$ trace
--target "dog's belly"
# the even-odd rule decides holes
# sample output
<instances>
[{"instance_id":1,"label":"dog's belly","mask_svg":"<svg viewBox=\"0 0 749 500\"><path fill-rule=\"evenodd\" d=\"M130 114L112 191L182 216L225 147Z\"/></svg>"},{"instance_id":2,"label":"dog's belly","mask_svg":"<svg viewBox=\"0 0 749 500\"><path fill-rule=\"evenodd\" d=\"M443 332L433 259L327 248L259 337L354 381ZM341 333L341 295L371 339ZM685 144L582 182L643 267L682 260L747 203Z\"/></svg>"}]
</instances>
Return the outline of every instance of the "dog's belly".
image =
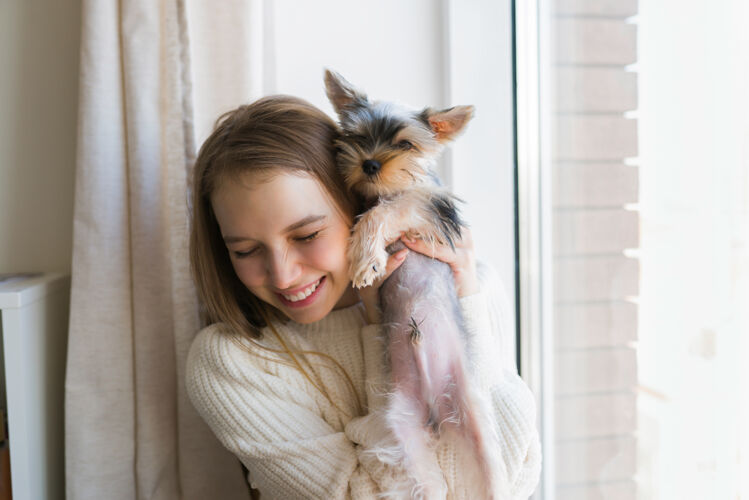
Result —
<instances>
[{"instance_id":1,"label":"dog's belly","mask_svg":"<svg viewBox=\"0 0 749 500\"><path fill-rule=\"evenodd\" d=\"M454 392L459 391L465 376L463 355L462 322L451 270L448 265L412 251L403 263L381 286L380 295L393 388L406 396L422 403L424 425L429 424L435 427L455 411L455 403L466 396Z\"/></svg>"}]
</instances>

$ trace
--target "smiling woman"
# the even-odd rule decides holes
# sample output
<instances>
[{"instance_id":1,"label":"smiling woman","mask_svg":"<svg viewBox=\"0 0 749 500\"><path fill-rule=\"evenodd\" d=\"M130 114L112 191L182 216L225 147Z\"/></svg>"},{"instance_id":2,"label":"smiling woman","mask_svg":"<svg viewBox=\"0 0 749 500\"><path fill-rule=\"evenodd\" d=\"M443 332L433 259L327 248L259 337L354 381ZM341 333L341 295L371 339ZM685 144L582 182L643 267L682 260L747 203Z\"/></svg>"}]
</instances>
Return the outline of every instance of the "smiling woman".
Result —
<instances>
[{"instance_id":1,"label":"smiling woman","mask_svg":"<svg viewBox=\"0 0 749 500\"><path fill-rule=\"evenodd\" d=\"M388 379L379 318L378 289L382 279L357 291L350 284L346 250L355 212L337 173L334 148L338 128L328 116L302 100L285 96L267 97L226 114L201 149L195 168L191 258L196 285L210 324L195 337L186 364L186 388L192 402L224 446L246 465L252 485L266 498L372 499L385 495L420 498L423 485L410 476L397 455L385 453L394 437L386 422ZM491 406L491 424L496 433L504 466L500 480L515 498L527 498L538 480L540 457L533 396L512 367L499 363L501 338L514 333L502 323L490 293L473 288L471 295L459 296L467 351L472 352L472 383ZM444 431L428 450L430 462L438 463L440 498L477 499L470 476L472 459L460 445L461 437ZM478 282L471 238L465 238L454 246L435 249L435 257L449 264L456 283ZM408 248L388 257L386 276L405 260ZM418 242L410 242L411 251L421 252Z\"/></svg>"}]
</instances>

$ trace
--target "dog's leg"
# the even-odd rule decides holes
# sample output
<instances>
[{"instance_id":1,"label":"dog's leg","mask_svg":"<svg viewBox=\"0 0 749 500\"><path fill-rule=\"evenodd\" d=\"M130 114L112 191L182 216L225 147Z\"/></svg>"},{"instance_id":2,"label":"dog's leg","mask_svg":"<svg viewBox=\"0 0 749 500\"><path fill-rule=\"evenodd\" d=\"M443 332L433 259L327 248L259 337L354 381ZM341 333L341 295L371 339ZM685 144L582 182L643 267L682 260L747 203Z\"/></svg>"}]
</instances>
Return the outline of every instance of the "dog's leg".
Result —
<instances>
[{"instance_id":1,"label":"dog's leg","mask_svg":"<svg viewBox=\"0 0 749 500\"><path fill-rule=\"evenodd\" d=\"M499 446L492 425L488 404L473 392L467 377L467 372L462 360L457 359L450 370L452 383L446 388L447 397L439 407L445 424L455 430L471 451L471 456L475 459L478 473L473 481L482 494L479 498L491 499L505 498L497 477L504 477L503 470L504 466L499 454Z\"/></svg>"},{"instance_id":2,"label":"dog's leg","mask_svg":"<svg viewBox=\"0 0 749 500\"><path fill-rule=\"evenodd\" d=\"M435 208L435 193L430 190L421 189L404 192L391 199L384 199L361 216L354 227L349 244L348 254L351 278L355 287L359 288L370 285L379 277L384 275L388 254L385 250L387 244L399 238L402 233L417 235L429 244L449 244L458 234L454 231L447 233L451 226L445 223L445 213L450 212L447 208L449 199L445 197L438 197L440 209ZM454 226L458 228L457 221Z\"/></svg>"},{"instance_id":3,"label":"dog's leg","mask_svg":"<svg viewBox=\"0 0 749 500\"><path fill-rule=\"evenodd\" d=\"M387 240L385 233L390 228L386 222L388 214L383 210L377 210L380 206L376 206L361 217L354 227L349 242L347 253L349 264L349 274L355 287L360 288L371 285L376 279L385 273L388 255L385 249Z\"/></svg>"},{"instance_id":4,"label":"dog's leg","mask_svg":"<svg viewBox=\"0 0 749 500\"><path fill-rule=\"evenodd\" d=\"M444 477L431 444L431 439L428 431L423 424L427 417L426 406L419 400L415 394L408 394L401 389L397 389L391 396L390 407L387 414L388 424L403 452L403 466L413 480L412 498L428 500L446 498L447 488Z\"/></svg>"}]
</instances>

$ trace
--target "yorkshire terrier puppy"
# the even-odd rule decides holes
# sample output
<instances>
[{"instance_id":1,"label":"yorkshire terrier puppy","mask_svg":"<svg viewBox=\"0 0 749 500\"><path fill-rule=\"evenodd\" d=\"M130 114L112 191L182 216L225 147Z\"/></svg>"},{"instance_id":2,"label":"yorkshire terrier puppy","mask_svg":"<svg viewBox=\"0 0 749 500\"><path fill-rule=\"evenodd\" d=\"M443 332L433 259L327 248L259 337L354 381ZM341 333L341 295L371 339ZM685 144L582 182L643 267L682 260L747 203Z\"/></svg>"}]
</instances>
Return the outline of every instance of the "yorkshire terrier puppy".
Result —
<instances>
[{"instance_id":1,"label":"yorkshire terrier puppy","mask_svg":"<svg viewBox=\"0 0 749 500\"><path fill-rule=\"evenodd\" d=\"M379 289L390 381L386 421L397 442L397 449L384 454L396 457L412 479L406 495L433 500L446 497L447 488L433 448L441 436L453 432L466 451L467 458L459 466L461 476L477 487L473 498L501 498L497 476L500 469L499 448L487 405L471 388L464 345L464 329L452 273L448 265L412 251ZM371 101L339 75L326 70L325 79L327 94L340 119L342 134L337 143L337 163L349 189L363 201L364 209L353 228L348 252L352 282L357 287L367 286L384 274L389 255L404 247L399 237L405 233L435 244L452 245L461 238L461 224L454 196L441 187L432 169L444 145L459 134L473 115L473 106L458 106L444 110L409 111L390 103Z\"/></svg>"}]
</instances>

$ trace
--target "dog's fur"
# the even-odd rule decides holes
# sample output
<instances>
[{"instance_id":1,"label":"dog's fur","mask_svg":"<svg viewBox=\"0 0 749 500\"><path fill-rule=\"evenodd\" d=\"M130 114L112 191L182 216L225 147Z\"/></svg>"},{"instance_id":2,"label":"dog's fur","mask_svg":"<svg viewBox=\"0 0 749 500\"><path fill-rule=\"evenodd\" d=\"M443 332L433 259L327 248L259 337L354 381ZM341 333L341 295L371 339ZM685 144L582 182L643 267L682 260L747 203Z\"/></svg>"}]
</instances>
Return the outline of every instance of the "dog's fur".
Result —
<instances>
[{"instance_id":1,"label":"dog's fur","mask_svg":"<svg viewBox=\"0 0 749 500\"><path fill-rule=\"evenodd\" d=\"M459 473L478 488L474 498L499 498L503 497L498 479L502 464L488 406L471 388L464 346L464 329L452 274L449 265L411 251L403 264L380 286L380 300L386 339L386 360L390 373L390 390L385 419L397 442L394 447L376 450L381 459L388 458L404 467L413 481L403 489L406 496L430 499L446 498L446 485L434 451L435 441L452 433L466 451L467 457L459 466ZM327 70L325 77L327 94L339 116L342 132L338 147L337 163L349 189L363 200L365 209L354 226L349 246L350 272L355 287L368 286L385 272L388 255L404 247L399 240L386 249L387 243L407 233L434 244L452 245L461 238L461 224L455 198L441 186L431 169L444 144L458 135L472 117L473 106L461 106L439 111L427 108L420 112L412 112L389 103L373 102L338 75Z\"/></svg>"}]
</instances>

